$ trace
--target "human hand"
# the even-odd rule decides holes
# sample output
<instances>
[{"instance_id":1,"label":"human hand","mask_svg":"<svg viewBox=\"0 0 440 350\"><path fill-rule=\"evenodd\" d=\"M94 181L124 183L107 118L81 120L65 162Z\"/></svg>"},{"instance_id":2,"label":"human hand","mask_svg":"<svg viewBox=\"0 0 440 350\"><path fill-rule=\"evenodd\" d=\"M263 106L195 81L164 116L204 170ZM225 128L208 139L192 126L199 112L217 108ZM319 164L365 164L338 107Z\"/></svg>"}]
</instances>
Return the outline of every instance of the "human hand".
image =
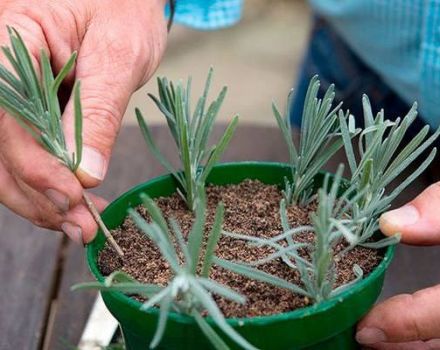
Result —
<instances>
[{"instance_id":1,"label":"human hand","mask_svg":"<svg viewBox=\"0 0 440 350\"><path fill-rule=\"evenodd\" d=\"M395 296L379 304L371 310L358 326L357 341L372 349L395 350L440 350L440 285L413 293ZM384 234L391 235L397 232L402 233L402 242L417 245L431 245L440 244L440 182L430 186L416 198L405 206L382 215L380 222L380 228Z\"/></svg>"},{"instance_id":2,"label":"human hand","mask_svg":"<svg viewBox=\"0 0 440 350\"><path fill-rule=\"evenodd\" d=\"M9 45L7 26L13 26L23 38L31 54L34 65L39 66L40 49L44 49L48 53L55 73L65 64L73 51L79 52L74 72L68 77L64 92L69 96L74 80L81 80L81 98L84 118L83 125L83 158L76 176L42 148L13 118L0 110L0 202L18 214L40 226L63 231L74 241L86 243L93 239L97 226L82 199L83 187L88 188L96 186L104 179L113 145L131 94L151 77L158 65L164 51L166 40L166 22L164 16L165 0L109 0L105 1L91 0L9 0L0 2L0 45ZM68 148L74 149L73 95L67 102L63 115L63 124ZM107 203L101 198L92 197L101 211ZM6 66L6 59L2 56L0 60Z\"/></svg>"}]
</instances>

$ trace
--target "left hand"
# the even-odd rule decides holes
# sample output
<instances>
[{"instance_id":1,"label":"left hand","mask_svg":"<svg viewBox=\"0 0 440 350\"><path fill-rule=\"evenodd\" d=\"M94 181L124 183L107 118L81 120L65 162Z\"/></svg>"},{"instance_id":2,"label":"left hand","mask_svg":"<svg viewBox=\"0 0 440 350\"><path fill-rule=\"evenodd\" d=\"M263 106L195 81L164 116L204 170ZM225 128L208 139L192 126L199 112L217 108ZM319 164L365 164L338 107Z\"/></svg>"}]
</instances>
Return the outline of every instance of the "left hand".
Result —
<instances>
[{"instance_id":1,"label":"left hand","mask_svg":"<svg viewBox=\"0 0 440 350\"><path fill-rule=\"evenodd\" d=\"M359 324L356 337L357 341L368 349L393 350L440 350L440 285L416 292L412 294L404 294L393 297L379 304L371 310ZM430 186L411 202L400 208L383 214L380 220L380 228L384 234L391 235L399 231L402 235L402 242L417 245L431 245L440 244L440 216L439 212L440 204L440 182Z\"/></svg>"}]
</instances>

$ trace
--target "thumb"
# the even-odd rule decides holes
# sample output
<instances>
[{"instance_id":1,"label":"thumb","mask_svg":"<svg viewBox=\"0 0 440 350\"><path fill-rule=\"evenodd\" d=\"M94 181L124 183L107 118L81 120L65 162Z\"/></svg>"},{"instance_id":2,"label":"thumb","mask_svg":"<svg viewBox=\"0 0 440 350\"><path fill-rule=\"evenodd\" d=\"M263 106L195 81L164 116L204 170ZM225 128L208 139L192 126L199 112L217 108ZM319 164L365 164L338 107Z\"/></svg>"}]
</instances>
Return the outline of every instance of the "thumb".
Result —
<instances>
[{"instance_id":1,"label":"thumb","mask_svg":"<svg viewBox=\"0 0 440 350\"><path fill-rule=\"evenodd\" d=\"M356 339L361 345L372 345L378 343L399 343L440 338L440 285L419 291L412 295L399 295L389 299L381 303L374 308L367 315L359 324Z\"/></svg>"},{"instance_id":2,"label":"thumb","mask_svg":"<svg viewBox=\"0 0 440 350\"><path fill-rule=\"evenodd\" d=\"M75 75L76 80L81 81L81 87L80 96L83 114L83 150L81 163L77 175L83 186L87 188L97 186L105 177L114 143L121 125L122 118L132 93L138 88L145 76L145 72L138 59L143 55L130 55L130 50L126 48L129 43L121 43L122 37L114 36L111 40L101 33L106 29L97 30L91 25L83 40L78 56ZM63 121L67 144L71 150L75 150L74 131L74 103L72 94L65 110Z\"/></svg>"},{"instance_id":3,"label":"thumb","mask_svg":"<svg viewBox=\"0 0 440 350\"><path fill-rule=\"evenodd\" d=\"M422 245L429 245L440 244L440 216L438 210L440 206L440 182L437 182L426 189L412 201L400 208L384 213L380 219L380 229L386 235L392 235L398 232L402 234L402 241L409 244Z\"/></svg>"}]
</instances>

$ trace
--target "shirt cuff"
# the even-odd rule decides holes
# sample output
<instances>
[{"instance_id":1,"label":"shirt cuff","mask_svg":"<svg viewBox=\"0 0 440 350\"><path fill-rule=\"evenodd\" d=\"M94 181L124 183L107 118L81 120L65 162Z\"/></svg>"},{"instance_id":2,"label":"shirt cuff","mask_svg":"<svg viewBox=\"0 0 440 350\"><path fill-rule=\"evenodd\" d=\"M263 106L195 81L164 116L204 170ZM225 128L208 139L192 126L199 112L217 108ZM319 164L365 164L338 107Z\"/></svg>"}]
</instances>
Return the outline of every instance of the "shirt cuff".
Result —
<instances>
[{"instance_id":1,"label":"shirt cuff","mask_svg":"<svg viewBox=\"0 0 440 350\"><path fill-rule=\"evenodd\" d=\"M243 2L242 0L176 0L176 5L174 17L174 22L183 25L200 30L213 30L228 27L234 25L241 19ZM167 17L169 14L169 6L167 6L166 11Z\"/></svg>"}]
</instances>

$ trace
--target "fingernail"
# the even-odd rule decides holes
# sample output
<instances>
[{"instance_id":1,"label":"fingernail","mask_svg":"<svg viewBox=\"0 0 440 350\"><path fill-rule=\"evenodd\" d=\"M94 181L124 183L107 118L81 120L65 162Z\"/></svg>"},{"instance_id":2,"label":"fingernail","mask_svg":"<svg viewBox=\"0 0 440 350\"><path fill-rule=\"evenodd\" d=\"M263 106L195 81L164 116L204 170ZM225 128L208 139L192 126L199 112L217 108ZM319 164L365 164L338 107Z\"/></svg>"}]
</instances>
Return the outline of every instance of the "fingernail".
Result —
<instances>
[{"instance_id":1,"label":"fingernail","mask_svg":"<svg viewBox=\"0 0 440 350\"><path fill-rule=\"evenodd\" d=\"M401 227L411 225L415 223L419 220L420 215L417 209L412 205L406 205L402 207L388 212L382 214L381 221L385 222L383 223L392 227L401 228Z\"/></svg>"},{"instance_id":2,"label":"fingernail","mask_svg":"<svg viewBox=\"0 0 440 350\"><path fill-rule=\"evenodd\" d=\"M440 349L440 339L434 339L427 341L426 344L427 345L429 350L436 350Z\"/></svg>"},{"instance_id":3,"label":"fingernail","mask_svg":"<svg viewBox=\"0 0 440 350\"><path fill-rule=\"evenodd\" d=\"M52 189L47 189L49 190L46 190L45 194L54 205L63 212L67 212L69 208L69 199L67 196L60 192L56 190Z\"/></svg>"},{"instance_id":4,"label":"fingernail","mask_svg":"<svg viewBox=\"0 0 440 350\"><path fill-rule=\"evenodd\" d=\"M79 244L83 244L82 231L80 227L76 225L66 222L61 225L61 227L62 231L74 242Z\"/></svg>"},{"instance_id":5,"label":"fingernail","mask_svg":"<svg viewBox=\"0 0 440 350\"><path fill-rule=\"evenodd\" d=\"M82 157L80 165L81 170L85 172L92 177L99 180L103 180L105 175L106 167L106 161L104 157L100 152L93 148L84 145L82 153Z\"/></svg>"},{"instance_id":6,"label":"fingernail","mask_svg":"<svg viewBox=\"0 0 440 350\"><path fill-rule=\"evenodd\" d=\"M368 345L382 342L386 342L386 337L385 333L381 330L377 328L364 328L357 332L356 336L356 340L359 344Z\"/></svg>"}]
</instances>

